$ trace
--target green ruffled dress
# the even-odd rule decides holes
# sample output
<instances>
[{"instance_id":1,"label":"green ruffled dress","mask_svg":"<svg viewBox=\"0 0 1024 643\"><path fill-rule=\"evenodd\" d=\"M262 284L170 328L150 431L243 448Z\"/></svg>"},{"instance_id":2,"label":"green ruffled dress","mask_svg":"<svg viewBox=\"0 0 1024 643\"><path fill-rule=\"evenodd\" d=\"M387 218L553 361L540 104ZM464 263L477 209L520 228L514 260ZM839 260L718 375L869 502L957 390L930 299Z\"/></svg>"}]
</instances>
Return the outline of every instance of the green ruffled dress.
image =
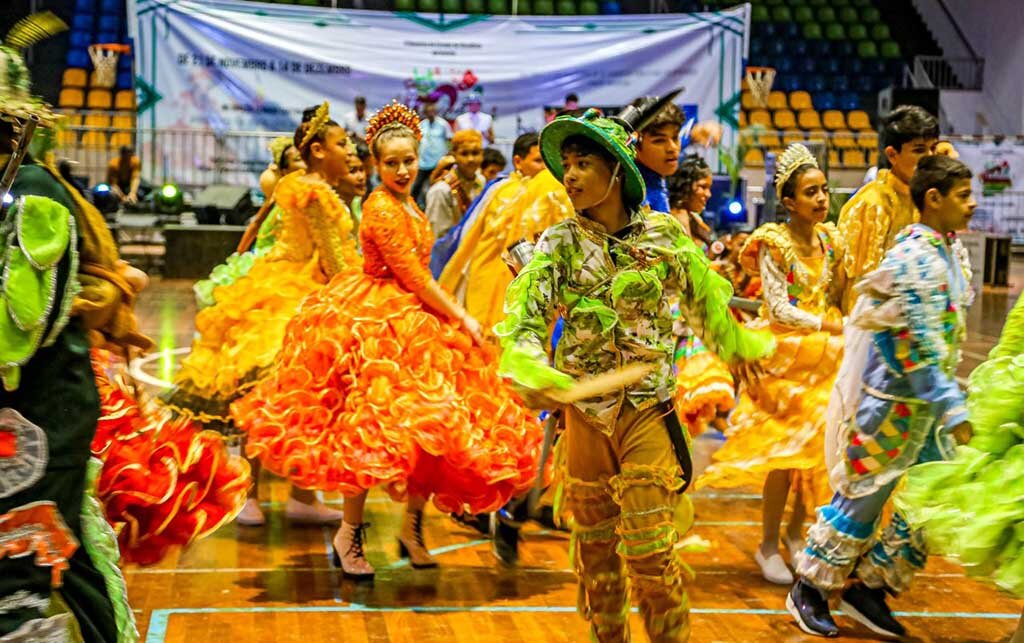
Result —
<instances>
[{"instance_id":1,"label":"green ruffled dress","mask_svg":"<svg viewBox=\"0 0 1024 643\"><path fill-rule=\"evenodd\" d=\"M912 526L924 528L930 548L937 553L957 557L971 575L987 578L1002 589L1024 598L1024 300L1022 296L1008 317L999 343L989 355L989 359L970 375L968 409L974 435L969 444L958 448L956 458L950 461L923 464L910 469L904 491L897 498L897 505Z\"/></svg>"}]
</instances>

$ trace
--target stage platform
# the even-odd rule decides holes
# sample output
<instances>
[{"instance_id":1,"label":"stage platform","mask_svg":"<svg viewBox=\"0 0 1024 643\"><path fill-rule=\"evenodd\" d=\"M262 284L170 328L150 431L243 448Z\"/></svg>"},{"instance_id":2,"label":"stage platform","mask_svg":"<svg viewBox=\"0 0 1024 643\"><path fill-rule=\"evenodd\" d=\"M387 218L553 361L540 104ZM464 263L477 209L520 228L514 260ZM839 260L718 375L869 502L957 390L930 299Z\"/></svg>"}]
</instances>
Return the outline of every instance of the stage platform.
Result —
<instances>
[{"instance_id":1,"label":"stage platform","mask_svg":"<svg viewBox=\"0 0 1024 643\"><path fill-rule=\"evenodd\" d=\"M379 492L372 493L367 506L369 560L379 569L372 586L346 581L331 563L330 544L334 529L290 526L284 515L287 485L266 475L260 483L269 524L256 528L229 524L189 550L170 557L155 568L128 568L125 574L131 599L145 643L192 643L242 641L247 643L398 642L574 643L588 641L587 626L575 612L577 592L568 557L568 536L532 528L526 533L519 568L503 568L490 552L488 541L429 507L425 521L427 543L442 564L439 570L416 571L398 558L395 543L403 508ZM752 555L760 540L760 499L755 489L737 493L695 492L696 524L693 533L711 542L709 552L683 554L697 576L690 588L693 642L789 642L821 640L803 635L785 611L785 588L763 581ZM934 557L907 594L891 602L915 642L996 642L1009 638L1021 612L1021 603L965 576L959 565ZM140 299L141 325L162 345L188 346L195 310L190 281L156 279ZM1004 317L1020 289L989 289L973 310L960 376L964 377L981 361L997 337ZM870 632L839 616L845 642L870 640ZM634 642L646 641L638 615L633 615ZM1024 270L1016 263L1010 283L1024 284ZM699 441L699 457L706 458L707 441ZM328 495L327 502L340 507L340 498Z\"/></svg>"}]
</instances>

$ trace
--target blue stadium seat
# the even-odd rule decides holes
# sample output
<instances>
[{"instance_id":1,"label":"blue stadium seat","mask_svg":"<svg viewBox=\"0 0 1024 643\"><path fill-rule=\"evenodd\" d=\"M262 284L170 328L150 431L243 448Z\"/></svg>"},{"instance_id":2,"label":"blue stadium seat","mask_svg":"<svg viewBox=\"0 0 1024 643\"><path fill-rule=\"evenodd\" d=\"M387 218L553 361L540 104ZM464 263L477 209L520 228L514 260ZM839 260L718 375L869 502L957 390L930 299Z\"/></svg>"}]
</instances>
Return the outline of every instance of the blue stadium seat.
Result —
<instances>
[{"instance_id":1,"label":"blue stadium seat","mask_svg":"<svg viewBox=\"0 0 1024 643\"><path fill-rule=\"evenodd\" d=\"M775 67L778 73L789 73L793 71L795 65L792 57L786 56L769 61L769 66Z\"/></svg>"},{"instance_id":2,"label":"blue stadium seat","mask_svg":"<svg viewBox=\"0 0 1024 643\"><path fill-rule=\"evenodd\" d=\"M816 62L814 58L805 56L800 56L796 65L796 72L802 74L814 74L817 70Z\"/></svg>"},{"instance_id":3,"label":"blue stadium seat","mask_svg":"<svg viewBox=\"0 0 1024 643\"><path fill-rule=\"evenodd\" d=\"M820 68L822 72L832 75L838 75L842 73L842 60L834 57L831 57L821 60Z\"/></svg>"},{"instance_id":4,"label":"blue stadium seat","mask_svg":"<svg viewBox=\"0 0 1024 643\"><path fill-rule=\"evenodd\" d=\"M98 24L98 30L102 32L119 32L122 27L122 21L120 15L101 15Z\"/></svg>"},{"instance_id":5,"label":"blue stadium seat","mask_svg":"<svg viewBox=\"0 0 1024 643\"><path fill-rule=\"evenodd\" d=\"M843 94L838 104L840 109L848 111L861 109L861 104L860 95L854 92L849 92L844 94Z\"/></svg>"},{"instance_id":6,"label":"blue stadium seat","mask_svg":"<svg viewBox=\"0 0 1024 643\"><path fill-rule=\"evenodd\" d=\"M875 58L877 59L862 59L864 64L863 67L863 73L870 75L886 75L888 72L886 62L885 60Z\"/></svg>"},{"instance_id":7,"label":"blue stadium seat","mask_svg":"<svg viewBox=\"0 0 1024 643\"><path fill-rule=\"evenodd\" d=\"M827 40L822 39L820 40L814 40L808 41L809 48L808 51L808 55L824 58L831 55L832 43Z\"/></svg>"},{"instance_id":8,"label":"blue stadium seat","mask_svg":"<svg viewBox=\"0 0 1024 643\"><path fill-rule=\"evenodd\" d=\"M757 60L765 51L765 41L753 35L751 36L749 52L751 59Z\"/></svg>"},{"instance_id":9,"label":"blue stadium seat","mask_svg":"<svg viewBox=\"0 0 1024 643\"><path fill-rule=\"evenodd\" d=\"M69 40L70 47L75 48L84 49L94 43L92 36L91 31L72 31Z\"/></svg>"},{"instance_id":10,"label":"blue stadium seat","mask_svg":"<svg viewBox=\"0 0 1024 643\"><path fill-rule=\"evenodd\" d=\"M854 41L844 40L843 41L833 42L832 54L838 57L845 58L855 55L857 50Z\"/></svg>"},{"instance_id":11,"label":"blue stadium seat","mask_svg":"<svg viewBox=\"0 0 1024 643\"><path fill-rule=\"evenodd\" d=\"M847 92L850 88L850 84L849 79L846 75L840 74L832 77L829 83L831 90L835 92Z\"/></svg>"},{"instance_id":12,"label":"blue stadium seat","mask_svg":"<svg viewBox=\"0 0 1024 643\"><path fill-rule=\"evenodd\" d=\"M129 71L125 72L118 72L116 79L116 86L118 90L128 89L132 89L133 81L133 74Z\"/></svg>"},{"instance_id":13,"label":"blue stadium seat","mask_svg":"<svg viewBox=\"0 0 1024 643\"><path fill-rule=\"evenodd\" d=\"M765 52L766 55L774 57L780 57L787 56L789 49L786 41L782 39L775 39L770 41Z\"/></svg>"},{"instance_id":14,"label":"blue stadium seat","mask_svg":"<svg viewBox=\"0 0 1024 643\"><path fill-rule=\"evenodd\" d=\"M133 58L130 54L128 55L121 55L118 60L118 71L131 71L133 68Z\"/></svg>"},{"instance_id":15,"label":"blue stadium seat","mask_svg":"<svg viewBox=\"0 0 1024 643\"><path fill-rule=\"evenodd\" d=\"M122 12L125 4L122 0L100 0L100 12L107 14L114 14Z\"/></svg>"},{"instance_id":16,"label":"blue stadium seat","mask_svg":"<svg viewBox=\"0 0 1024 643\"><path fill-rule=\"evenodd\" d=\"M74 5L74 9L76 13L89 13L93 12L95 8L95 4L94 0L76 0Z\"/></svg>"},{"instance_id":17,"label":"blue stadium seat","mask_svg":"<svg viewBox=\"0 0 1024 643\"><path fill-rule=\"evenodd\" d=\"M865 75L857 77L854 87L858 92L869 93L874 91L878 82L876 76Z\"/></svg>"},{"instance_id":18,"label":"blue stadium seat","mask_svg":"<svg viewBox=\"0 0 1024 643\"><path fill-rule=\"evenodd\" d=\"M815 108L821 111L832 109L837 109L839 102L835 94L831 92L820 92L815 94L813 98L815 106Z\"/></svg>"},{"instance_id":19,"label":"blue stadium seat","mask_svg":"<svg viewBox=\"0 0 1024 643\"><path fill-rule=\"evenodd\" d=\"M116 43L120 41L120 38L117 32L97 32L95 43Z\"/></svg>"},{"instance_id":20,"label":"blue stadium seat","mask_svg":"<svg viewBox=\"0 0 1024 643\"><path fill-rule=\"evenodd\" d=\"M785 23L780 23L776 28L776 33L778 36L790 39L794 39L801 36L802 26L795 22L789 22Z\"/></svg>"},{"instance_id":21,"label":"blue stadium seat","mask_svg":"<svg viewBox=\"0 0 1024 643\"><path fill-rule=\"evenodd\" d=\"M790 44L789 49L790 54L796 56L805 57L808 52L808 44L806 40L802 39L796 39Z\"/></svg>"},{"instance_id":22,"label":"blue stadium seat","mask_svg":"<svg viewBox=\"0 0 1024 643\"><path fill-rule=\"evenodd\" d=\"M800 80L799 76L793 75L779 75L776 79L773 88L786 92L792 92L800 89Z\"/></svg>"},{"instance_id":23,"label":"blue stadium seat","mask_svg":"<svg viewBox=\"0 0 1024 643\"><path fill-rule=\"evenodd\" d=\"M807 90L813 93L824 92L827 88L827 83L825 77L819 74L807 76L805 85Z\"/></svg>"},{"instance_id":24,"label":"blue stadium seat","mask_svg":"<svg viewBox=\"0 0 1024 643\"><path fill-rule=\"evenodd\" d=\"M757 29L760 35L765 38L770 39L774 38L777 34L777 28L776 23L768 22L758 24Z\"/></svg>"},{"instance_id":25,"label":"blue stadium seat","mask_svg":"<svg viewBox=\"0 0 1024 643\"><path fill-rule=\"evenodd\" d=\"M602 15L620 15L622 12L621 6L617 0L604 0L600 3Z\"/></svg>"},{"instance_id":26,"label":"blue stadium seat","mask_svg":"<svg viewBox=\"0 0 1024 643\"><path fill-rule=\"evenodd\" d=\"M66 61L68 67L87 69L91 66L91 60L86 50L74 48L68 50Z\"/></svg>"},{"instance_id":27,"label":"blue stadium seat","mask_svg":"<svg viewBox=\"0 0 1024 643\"><path fill-rule=\"evenodd\" d=\"M79 31L92 32L95 19L94 13L76 13L73 17L71 27L73 31Z\"/></svg>"},{"instance_id":28,"label":"blue stadium seat","mask_svg":"<svg viewBox=\"0 0 1024 643\"><path fill-rule=\"evenodd\" d=\"M865 73L865 61L858 57L853 57L846 60L845 69L848 74L856 76Z\"/></svg>"}]
</instances>

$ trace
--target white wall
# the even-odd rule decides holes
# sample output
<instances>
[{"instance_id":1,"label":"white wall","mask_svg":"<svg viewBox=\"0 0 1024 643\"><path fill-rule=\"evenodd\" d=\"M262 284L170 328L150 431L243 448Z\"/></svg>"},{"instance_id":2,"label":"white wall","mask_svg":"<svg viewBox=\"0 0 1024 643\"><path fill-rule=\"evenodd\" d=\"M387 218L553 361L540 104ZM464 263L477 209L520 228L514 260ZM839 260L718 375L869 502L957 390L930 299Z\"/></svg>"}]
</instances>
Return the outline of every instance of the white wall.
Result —
<instances>
[{"instance_id":1,"label":"white wall","mask_svg":"<svg viewBox=\"0 0 1024 643\"><path fill-rule=\"evenodd\" d=\"M1020 0L943 0L976 53L985 59L985 74L983 84L984 100L979 103L984 106L988 126L979 132L975 115L969 117L976 125L964 133L1016 134L1024 133L1024 38L1024 2ZM948 20L935 0L914 0L914 5L924 18L927 26L947 56L958 57L963 55L955 33L949 26Z\"/></svg>"}]
</instances>

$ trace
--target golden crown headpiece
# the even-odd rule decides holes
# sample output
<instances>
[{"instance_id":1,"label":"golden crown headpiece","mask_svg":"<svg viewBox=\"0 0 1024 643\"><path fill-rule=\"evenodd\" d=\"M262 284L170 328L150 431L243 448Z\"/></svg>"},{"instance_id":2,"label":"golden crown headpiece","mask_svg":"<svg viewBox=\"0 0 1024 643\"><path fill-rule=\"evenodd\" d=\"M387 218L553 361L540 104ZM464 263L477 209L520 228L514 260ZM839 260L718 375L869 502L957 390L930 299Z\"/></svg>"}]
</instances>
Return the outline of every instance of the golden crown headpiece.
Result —
<instances>
[{"instance_id":1,"label":"golden crown headpiece","mask_svg":"<svg viewBox=\"0 0 1024 643\"><path fill-rule=\"evenodd\" d=\"M330 120L329 107L329 101L324 101L322 105L318 107L313 117L309 122L305 135L299 145L300 150L306 148L309 144L327 125Z\"/></svg>"},{"instance_id":2,"label":"golden crown headpiece","mask_svg":"<svg viewBox=\"0 0 1024 643\"><path fill-rule=\"evenodd\" d=\"M281 161L281 157L286 149L293 144L293 137L282 136L274 139L269 143L268 148L272 156L272 162L278 165Z\"/></svg>"},{"instance_id":3,"label":"golden crown headpiece","mask_svg":"<svg viewBox=\"0 0 1024 643\"><path fill-rule=\"evenodd\" d=\"M810 152L806 146L798 143L791 143L786 149L777 161L777 168L774 182L777 193L781 193L781 189L789 179L795 170L804 165L811 165L815 168L819 168L816 157Z\"/></svg>"},{"instance_id":4,"label":"golden crown headpiece","mask_svg":"<svg viewBox=\"0 0 1024 643\"><path fill-rule=\"evenodd\" d=\"M365 137L367 144L372 145L373 138L387 126L395 124L404 126L411 130L417 141L421 140L422 134L420 128L420 119L416 112L405 105L394 100L376 112L369 120Z\"/></svg>"}]
</instances>

